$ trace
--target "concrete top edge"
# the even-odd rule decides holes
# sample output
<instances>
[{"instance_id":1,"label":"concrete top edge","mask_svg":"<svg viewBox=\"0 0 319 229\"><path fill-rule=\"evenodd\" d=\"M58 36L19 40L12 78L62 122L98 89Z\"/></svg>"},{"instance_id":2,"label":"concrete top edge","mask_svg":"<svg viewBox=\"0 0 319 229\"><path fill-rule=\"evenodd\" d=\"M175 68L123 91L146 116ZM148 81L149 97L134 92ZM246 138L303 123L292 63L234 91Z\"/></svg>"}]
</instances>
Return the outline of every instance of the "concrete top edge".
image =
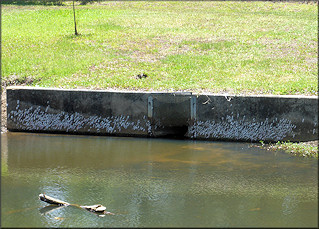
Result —
<instances>
[{"instance_id":1,"label":"concrete top edge","mask_svg":"<svg viewBox=\"0 0 319 229\"><path fill-rule=\"evenodd\" d=\"M21 89L26 90L39 90L58 91L76 91L95 92L109 92L128 93L154 93L152 92L146 91L142 91L124 90L106 89L87 89L83 88L79 89L71 89L59 88L47 87L49 88L44 87L40 87L22 86L9 86L5 89L17 90Z\"/></svg>"},{"instance_id":2,"label":"concrete top edge","mask_svg":"<svg viewBox=\"0 0 319 229\"><path fill-rule=\"evenodd\" d=\"M300 98L305 99L303 98L312 99L318 99L318 96L314 95L313 96L301 95L271 95L267 94L251 95L240 94L242 95L226 94L227 93L220 94L208 93L205 93L201 94L194 94L192 95L203 96L201 95L208 96L217 96L232 97L250 97L267 98Z\"/></svg>"},{"instance_id":3,"label":"concrete top edge","mask_svg":"<svg viewBox=\"0 0 319 229\"><path fill-rule=\"evenodd\" d=\"M101 89L75 89L53 88L35 87L27 86L9 86L5 89L17 90L21 89L26 90L38 90L59 91L75 91L96 92L107 92L128 93L134 93L155 94L177 94L184 95L205 96L214 96L235 97L255 97L276 98L299 98L318 99L318 96L314 95L315 96L299 95L271 95L267 94L253 95L240 95L223 93L217 94L219 93L195 93L184 91L173 91L175 92L167 91L157 91L129 90Z\"/></svg>"},{"instance_id":4,"label":"concrete top edge","mask_svg":"<svg viewBox=\"0 0 319 229\"><path fill-rule=\"evenodd\" d=\"M79 89L75 89L55 88L50 88L40 87L22 86L10 86L6 87L6 90L33 90L52 91L77 91L90 92L94 92L98 93L99 92L128 93L145 94L171 94L188 95L192 95L192 92L182 91L173 91L169 92L163 91L153 91L133 90L126 90L106 89L87 89L83 88Z\"/></svg>"}]
</instances>

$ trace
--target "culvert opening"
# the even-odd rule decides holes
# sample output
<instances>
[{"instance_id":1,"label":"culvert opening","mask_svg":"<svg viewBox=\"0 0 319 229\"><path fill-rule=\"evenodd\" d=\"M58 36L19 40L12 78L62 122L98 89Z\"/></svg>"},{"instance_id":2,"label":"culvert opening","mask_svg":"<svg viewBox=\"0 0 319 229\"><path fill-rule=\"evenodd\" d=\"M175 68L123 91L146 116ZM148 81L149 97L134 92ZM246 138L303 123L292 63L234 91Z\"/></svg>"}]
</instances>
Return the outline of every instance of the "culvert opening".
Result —
<instances>
[{"instance_id":1,"label":"culvert opening","mask_svg":"<svg viewBox=\"0 0 319 229\"><path fill-rule=\"evenodd\" d=\"M184 125L186 126L173 126L166 129L164 135L162 137L166 138L177 139L184 139L187 137L185 136L188 130L188 126Z\"/></svg>"}]
</instances>

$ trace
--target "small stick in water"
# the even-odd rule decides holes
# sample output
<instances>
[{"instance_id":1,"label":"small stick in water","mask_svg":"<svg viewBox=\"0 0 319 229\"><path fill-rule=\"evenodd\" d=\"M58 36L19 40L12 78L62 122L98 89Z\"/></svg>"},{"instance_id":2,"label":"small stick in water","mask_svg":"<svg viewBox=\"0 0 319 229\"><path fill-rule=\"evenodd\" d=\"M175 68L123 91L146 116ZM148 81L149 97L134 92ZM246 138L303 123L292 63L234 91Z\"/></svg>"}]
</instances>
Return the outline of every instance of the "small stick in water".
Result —
<instances>
[{"instance_id":1,"label":"small stick in water","mask_svg":"<svg viewBox=\"0 0 319 229\"><path fill-rule=\"evenodd\" d=\"M100 204L93 205L89 206L82 206L75 204L71 204L67 202L62 201L46 195L44 194L39 194L39 198L40 200L50 204L53 204L61 206L68 206L70 205L82 208L83 209L85 209L91 212L98 213L114 215L115 214L107 211L106 212L106 207Z\"/></svg>"}]
</instances>

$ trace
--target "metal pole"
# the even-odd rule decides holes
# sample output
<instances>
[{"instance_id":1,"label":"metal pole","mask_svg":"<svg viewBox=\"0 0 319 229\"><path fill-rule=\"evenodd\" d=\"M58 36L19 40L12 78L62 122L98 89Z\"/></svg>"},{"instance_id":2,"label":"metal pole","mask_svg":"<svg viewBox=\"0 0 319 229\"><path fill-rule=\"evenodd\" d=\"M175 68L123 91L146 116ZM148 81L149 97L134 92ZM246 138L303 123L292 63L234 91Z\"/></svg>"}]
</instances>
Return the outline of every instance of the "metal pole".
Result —
<instances>
[{"instance_id":1,"label":"metal pole","mask_svg":"<svg viewBox=\"0 0 319 229\"><path fill-rule=\"evenodd\" d=\"M79 35L78 34L76 26L76 22L75 11L74 0L73 1L73 9L74 19L75 31L75 35Z\"/></svg>"}]
</instances>

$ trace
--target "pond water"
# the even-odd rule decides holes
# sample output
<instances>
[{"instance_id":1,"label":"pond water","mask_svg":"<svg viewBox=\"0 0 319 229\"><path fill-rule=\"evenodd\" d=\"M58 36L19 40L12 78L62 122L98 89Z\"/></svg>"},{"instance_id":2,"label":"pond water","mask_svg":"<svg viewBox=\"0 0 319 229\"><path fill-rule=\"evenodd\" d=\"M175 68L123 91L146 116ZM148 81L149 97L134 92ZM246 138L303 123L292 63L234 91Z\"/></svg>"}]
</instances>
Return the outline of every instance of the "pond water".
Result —
<instances>
[{"instance_id":1,"label":"pond water","mask_svg":"<svg viewBox=\"0 0 319 229\"><path fill-rule=\"evenodd\" d=\"M282 152L273 152L253 147L248 143L213 142L199 141L118 137L34 134L9 132L1 135L1 227L214 227L318 227L318 163L317 159L298 158ZM48 204L37 199L40 192L70 203L85 205L101 204L116 215L101 217L88 211L71 206L52 209L48 212Z\"/></svg>"}]
</instances>

